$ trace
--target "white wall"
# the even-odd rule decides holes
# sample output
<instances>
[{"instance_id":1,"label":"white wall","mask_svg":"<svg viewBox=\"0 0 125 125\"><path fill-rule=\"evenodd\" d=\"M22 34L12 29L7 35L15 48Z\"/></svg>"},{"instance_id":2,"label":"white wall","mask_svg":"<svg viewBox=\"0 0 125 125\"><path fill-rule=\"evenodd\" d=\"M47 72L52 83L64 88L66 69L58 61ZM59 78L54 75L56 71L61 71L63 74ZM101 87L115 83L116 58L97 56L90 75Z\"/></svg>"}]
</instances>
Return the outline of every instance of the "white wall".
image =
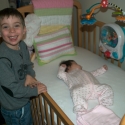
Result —
<instances>
[{"instance_id":1,"label":"white wall","mask_svg":"<svg viewBox=\"0 0 125 125\"><path fill-rule=\"evenodd\" d=\"M9 3L8 0L0 0L0 10L5 9L3 8L8 8L9 7Z\"/></svg>"},{"instance_id":2,"label":"white wall","mask_svg":"<svg viewBox=\"0 0 125 125\"><path fill-rule=\"evenodd\" d=\"M99 9L98 9L94 12L98 12L95 17L96 19L102 21L106 23L115 22L116 21L114 17L112 17L112 12L115 12L113 10L109 9L104 9L99 11ZM78 0L82 5L82 7L83 11L82 9L83 14L87 12L85 11L90 8L88 7L91 7L93 4L101 2L101 0ZM108 0L108 2L113 3L120 7L125 11L125 0Z\"/></svg>"}]
</instances>

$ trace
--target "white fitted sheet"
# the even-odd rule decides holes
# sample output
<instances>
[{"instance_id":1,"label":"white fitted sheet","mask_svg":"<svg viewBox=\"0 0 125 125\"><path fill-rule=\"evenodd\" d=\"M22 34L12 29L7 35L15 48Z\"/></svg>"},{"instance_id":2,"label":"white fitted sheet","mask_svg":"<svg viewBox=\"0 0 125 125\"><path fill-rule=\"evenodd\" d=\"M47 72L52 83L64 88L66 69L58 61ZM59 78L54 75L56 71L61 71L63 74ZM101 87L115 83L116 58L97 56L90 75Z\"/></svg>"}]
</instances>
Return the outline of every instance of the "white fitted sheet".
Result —
<instances>
[{"instance_id":1,"label":"white fitted sheet","mask_svg":"<svg viewBox=\"0 0 125 125\"><path fill-rule=\"evenodd\" d=\"M57 59L43 66L40 66L38 65L36 60L34 60L34 69L36 73L36 79L41 82L45 84L47 87L48 92L50 95L54 100L60 107L64 112L71 120L75 125L76 125L76 114L73 113L73 104L72 99L71 99L69 90L66 84L61 80L57 78L58 67L60 62L64 60L68 60L71 59L75 60L78 64L82 65L83 69L87 70L88 71L92 71L97 69L105 64L108 66L108 71L104 74L96 78L101 82L99 83L104 83L109 84L112 88L114 92L114 105L112 106L107 107L112 110L118 117L122 118L122 117L125 113L125 71L105 60L97 55L96 55L89 51L82 48L76 47L75 46L77 54L78 55L72 56L64 56ZM98 101L96 100L91 100L89 101L88 102L88 108L89 110L93 108L97 105L98 105Z\"/></svg>"}]
</instances>

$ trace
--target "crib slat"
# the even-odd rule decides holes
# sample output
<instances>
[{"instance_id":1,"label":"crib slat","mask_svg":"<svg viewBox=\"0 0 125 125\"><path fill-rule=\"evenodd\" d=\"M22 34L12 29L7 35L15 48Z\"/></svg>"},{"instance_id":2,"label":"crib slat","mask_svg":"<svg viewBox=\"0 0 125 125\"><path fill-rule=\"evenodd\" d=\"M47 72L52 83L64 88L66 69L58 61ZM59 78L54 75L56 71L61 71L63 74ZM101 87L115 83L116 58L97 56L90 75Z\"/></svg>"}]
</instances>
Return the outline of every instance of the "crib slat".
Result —
<instances>
[{"instance_id":1,"label":"crib slat","mask_svg":"<svg viewBox=\"0 0 125 125\"><path fill-rule=\"evenodd\" d=\"M84 41L83 46L85 49L86 47L86 33L84 31L83 36L83 43Z\"/></svg>"},{"instance_id":2,"label":"crib slat","mask_svg":"<svg viewBox=\"0 0 125 125\"><path fill-rule=\"evenodd\" d=\"M91 45L90 40L91 35L89 34L92 32L89 32L88 35L88 50L92 50L90 48ZM88 31L90 31L90 27L88 25Z\"/></svg>"},{"instance_id":3,"label":"crib slat","mask_svg":"<svg viewBox=\"0 0 125 125\"><path fill-rule=\"evenodd\" d=\"M118 67L121 67L121 64L119 60L118 63Z\"/></svg>"},{"instance_id":4,"label":"crib slat","mask_svg":"<svg viewBox=\"0 0 125 125\"><path fill-rule=\"evenodd\" d=\"M73 40L74 45L75 44L74 41L75 43L74 38L74 22L73 18L74 16L72 14L72 18L71 29L71 33Z\"/></svg>"},{"instance_id":5,"label":"crib slat","mask_svg":"<svg viewBox=\"0 0 125 125\"><path fill-rule=\"evenodd\" d=\"M54 112L52 108L50 108L51 120L51 124L54 125Z\"/></svg>"},{"instance_id":6,"label":"crib slat","mask_svg":"<svg viewBox=\"0 0 125 125\"><path fill-rule=\"evenodd\" d=\"M41 123L41 119L40 114L41 116L39 103L39 99L40 98L36 97L36 103L37 109L38 119L37 117L38 121L38 125L39 124Z\"/></svg>"},{"instance_id":7,"label":"crib slat","mask_svg":"<svg viewBox=\"0 0 125 125\"><path fill-rule=\"evenodd\" d=\"M30 100L31 106L31 111L33 120L34 122L34 117L35 117L34 113L33 100Z\"/></svg>"},{"instance_id":8,"label":"crib slat","mask_svg":"<svg viewBox=\"0 0 125 125\"><path fill-rule=\"evenodd\" d=\"M45 113L47 123L50 125L50 122L48 109L48 105L46 100L44 100Z\"/></svg>"},{"instance_id":9,"label":"crib slat","mask_svg":"<svg viewBox=\"0 0 125 125\"><path fill-rule=\"evenodd\" d=\"M96 27L94 27L93 40L93 53L96 53Z\"/></svg>"},{"instance_id":10,"label":"crib slat","mask_svg":"<svg viewBox=\"0 0 125 125\"><path fill-rule=\"evenodd\" d=\"M98 55L102 57L102 53L99 49L99 51ZM101 31L101 27L99 27L99 33Z\"/></svg>"},{"instance_id":11,"label":"crib slat","mask_svg":"<svg viewBox=\"0 0 125 125\"><path fill-rule=\"evenodd\" d=\"M35 114L36 107L34 101L34 99L32 99L33 111L32 111L34 115L33 120L34 123L36 123L36 112Z\"/></svg>"},{"instance_id":12,"label":"crib slat","mask_svg":"<svg viewBox=\"0 0 125 125\"><path fill-rule=\"evenodd\" d=\"M33 100L34 110L35 117L34 124L36 125L40 125L38 124L37 113L37 108L36 103L34 98Z\"/></svg>"},{"instance_id":13,"label":"crib slat","mask_svg":"<svg viewBox=\"0 0 125 125\"><path fill-rule=\"evenodd\" d=\"M40 105L41 118L42 125L44 125L44 118L45 120L44 112L43 108L44 110L43 105L43 100L41 95L37 96L39 97Z\"/></svg>"},{"instance_id":14,"label":"crib slat","mask_svg":"<svg viewBox=\"0 0 125 125\"><path fill-rule=\"evenodd\" d=\"M61 121L59 117L57 119L57 125L61 125Z\"/></svg>"},{"instance_id":15,"label":"crib slat","mask_svg":"<svg viewBox=\"0 0 125 125\"><path fill-rule=\"evenodd\" d=\"M111 63L114 63L114 59L111 59Z\"/></svg>"},{"instance_id":16,"label":"crib slat","mask_svg":"<svg viewBox=\"0 0 125 125\"><path fill-rule=\"evenodd\" d=\"M74 0L74 5L77 9L77 17L78 21L77 19L78 32L78 46L82 47L82 42L83 42L81 38L82 38L82 31L81 33L82 25L80 24L81 20L82 10L82 5L76 0Z\"/></svg>"}]
</instances>

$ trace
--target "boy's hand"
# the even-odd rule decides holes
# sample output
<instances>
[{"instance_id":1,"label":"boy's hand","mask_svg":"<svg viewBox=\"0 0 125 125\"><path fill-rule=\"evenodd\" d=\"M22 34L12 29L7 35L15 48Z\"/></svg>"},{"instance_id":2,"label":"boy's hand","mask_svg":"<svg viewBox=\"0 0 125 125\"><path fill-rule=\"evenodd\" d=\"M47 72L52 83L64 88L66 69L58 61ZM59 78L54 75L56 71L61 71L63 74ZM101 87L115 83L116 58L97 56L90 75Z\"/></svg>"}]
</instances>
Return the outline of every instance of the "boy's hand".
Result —
<instances>
[{"instance_id":1,"label":"boy's hand","mask_svg":"<svg viewBox=\"0 0 125 125\"><path fill-rule=\"evenodd\" d=\"M108 69L107 65L103 65L103 67L105 70L109 70Z\"/></svg>"},{"instance_id":2,"label":"boy's hand","mask_svg":"<svg viewBox=\"0 0 125 125\"><path fill-rule=\"evenodd\" d=\"M35 87L39 82L40 84L40 82L36 80L36 79L29 75L26 76L25 86L29 86L28 85L31 87Z\"/></svg>"},{"instance_id":3,"label":"boy's hand","mask_svg":"<svg viewBox=\"0 0 125 125\"><path fill-rule=\"evenodd\" d=\"M47 87L42 83L39 83L38 85L37 83L38 95L47 91Z\"/></svg>"}]
</instances>

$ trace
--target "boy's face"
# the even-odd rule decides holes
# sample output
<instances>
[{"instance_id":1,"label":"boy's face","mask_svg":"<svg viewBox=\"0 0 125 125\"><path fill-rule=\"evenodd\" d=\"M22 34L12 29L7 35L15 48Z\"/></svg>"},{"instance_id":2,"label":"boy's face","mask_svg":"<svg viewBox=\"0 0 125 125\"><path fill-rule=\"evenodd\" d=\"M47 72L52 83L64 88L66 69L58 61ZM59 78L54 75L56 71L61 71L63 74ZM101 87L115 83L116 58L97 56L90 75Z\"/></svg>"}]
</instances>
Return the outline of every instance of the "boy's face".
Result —
<instances>
[{"instance_id":1,"label":"boy's face","mask_svg":"<svg viewBox=\"0 0 125 125\"><path fill-rule=\"evenodd\" d=\"M72 64L69 68L68 66L68 72L72 71L73 70L78 69L82 70L82 66L81 66L75 62L72 62Z\"/></svg>"},{"instance_id":2,"label":"boy's face","mask_svg":"<svg viewBox=\"0 0 125 125\"><path fill-rule=\"evenodd\" d=\"M24 28L21 22L20 18L19 18L15 16L10 16L8 17L4 17L0 22L0 30L1 36L4 40L6 44L9 48L17 50L18 49L18 45L20 41L21 40L22 40L24 33L25 35L26 30L25 26Z\"/></svg>"}]
</instances>

